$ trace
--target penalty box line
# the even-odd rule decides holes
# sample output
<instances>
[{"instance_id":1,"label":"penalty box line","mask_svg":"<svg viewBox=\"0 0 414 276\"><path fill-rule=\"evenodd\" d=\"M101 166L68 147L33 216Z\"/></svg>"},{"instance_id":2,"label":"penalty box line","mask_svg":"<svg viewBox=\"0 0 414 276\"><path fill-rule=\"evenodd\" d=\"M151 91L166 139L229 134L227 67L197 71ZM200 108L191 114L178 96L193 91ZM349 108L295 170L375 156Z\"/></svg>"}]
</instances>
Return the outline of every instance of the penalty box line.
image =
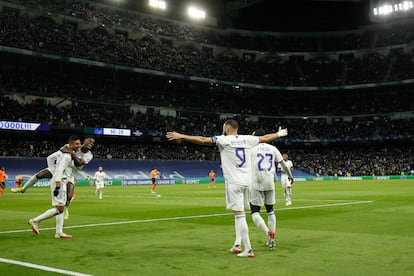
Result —
<instances>
[{"instance_id":1,"label":"penalty box line","mask_svg":"<svg viewBox=\"0 0 414 276\"><path fill-rule=\"evenodd\" d=\"M226 213L211 214L201 215L185 216L179 217L161 218L149 219L126 221L113 222L90 224L66 226L65 225L65 229L76 228L96 227L101 226L106 226L127 224L142 223L154 222L163 221L168 221L189 219L213 217L231 215L233 214L228 212ZM372 201L352 201L350 202L334 203L330 204L312 205L308 206L288 207L283 208L275 210L278 212L287 210L304 209L308 209L319 208L341 206L350 205L365 204L374 202ZM25 232L31 232L31 229L27 229L23 230L17 230L1 231L0 234L14 233ZM38 230L55 230L54 226L53 228L41 228Z\"/></svg>"}]
</instances>

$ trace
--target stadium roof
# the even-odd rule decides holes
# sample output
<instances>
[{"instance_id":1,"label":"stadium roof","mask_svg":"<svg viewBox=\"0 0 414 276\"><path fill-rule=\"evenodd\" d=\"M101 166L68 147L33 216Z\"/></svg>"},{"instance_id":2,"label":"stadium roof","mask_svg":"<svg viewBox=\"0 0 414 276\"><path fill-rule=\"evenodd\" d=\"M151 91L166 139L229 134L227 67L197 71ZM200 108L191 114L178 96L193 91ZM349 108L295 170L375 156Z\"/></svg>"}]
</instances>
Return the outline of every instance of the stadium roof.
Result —
<instances>
[{"instance_id":1,"label":"stadium roof","mask_svg":"<svg viewBox=\"0 0 414 276\"><path fill-rule=\"evenodd\" d=\"M242 29L276 31L328 31L354 29L362 25L370 24L369 16L370 4L368 0L302 0L280 1L263 0L259 1L229 1L232 2L246 2L245 6L241 5L236 9L228 9L228 13L232 19L231 26Z\"/></svg>"},{"instance_id":2,"label":"stadium roof","mask_svg":"<svg viewBox=\"0 0 414 276\"><path fill-rule=\"evenodd\" d=\"M369 19L370 1L377 1L375 0L190 0L166 0L168 4L167 10L157 14L159 15L179 19L183 12L190 3L197 5L201 8L206 10L208 15L217 18L219 27L244 29L251 30L274 31L292 32L305 31L329 31L354 29L359 26L371 23ZM142 12L155 12L148 8L148 1L121 0L93 0L97 2L111 3L114 5L135 9Z\"/></svg>"}]
</instances>

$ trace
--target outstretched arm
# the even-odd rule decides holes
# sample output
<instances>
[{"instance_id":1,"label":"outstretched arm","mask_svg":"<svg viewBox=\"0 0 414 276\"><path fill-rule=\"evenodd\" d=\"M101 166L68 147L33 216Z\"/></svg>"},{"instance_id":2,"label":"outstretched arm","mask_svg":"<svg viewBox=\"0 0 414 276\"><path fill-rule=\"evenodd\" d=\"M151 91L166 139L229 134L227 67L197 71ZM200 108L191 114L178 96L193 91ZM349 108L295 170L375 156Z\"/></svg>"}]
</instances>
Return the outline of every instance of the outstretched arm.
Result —
<instances>
[{"instance_id":1,"label":"outstretched arm","mask_svg":"<svg viewBox=\"0 0 414 276\"><path fill-rule=\"evenodd\" d=\"M263 136L259 136L259 142L262 143L268 143L272 142L272 141L277 139L288 135L288 133L287 129L281 129L281 127L280 126L278 132L264 135Z\"/></svg>"},{"instance_id":2,"label":"outstretched arm","mask_svg":"<svg viewBox=\"0 0 414 276\"><path fill-rule=\"evenodd\" d=\"M173 131L171 132L167 132L166 137L169 141L175 140L179 140L181 139L189 142L192 143L200 145L209 145L213 144L211 137L196 136L186 135Z\"/></svg>"}]
</instances>

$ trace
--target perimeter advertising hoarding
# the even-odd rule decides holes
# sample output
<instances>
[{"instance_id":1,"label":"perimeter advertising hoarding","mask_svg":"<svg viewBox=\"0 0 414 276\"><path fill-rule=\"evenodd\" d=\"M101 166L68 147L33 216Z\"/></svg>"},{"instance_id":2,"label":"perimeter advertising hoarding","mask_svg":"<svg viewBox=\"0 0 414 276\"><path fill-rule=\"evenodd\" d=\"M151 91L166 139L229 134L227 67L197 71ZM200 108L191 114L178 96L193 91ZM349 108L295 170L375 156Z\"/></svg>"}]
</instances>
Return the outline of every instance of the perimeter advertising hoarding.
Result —
<instances>
[{"instance_id":1,"label":"perimeter advertising hoarding","mask_svg":"<svg viewBox=\"0 0 414 276\"><path fill-rule=\"evenodd\" d=\"M32 123L24 122L4 121L0 121L0 129L7 130L11 130L30 131L50 131L50 127L48 124Z\"/></svg>"}]
</instances>

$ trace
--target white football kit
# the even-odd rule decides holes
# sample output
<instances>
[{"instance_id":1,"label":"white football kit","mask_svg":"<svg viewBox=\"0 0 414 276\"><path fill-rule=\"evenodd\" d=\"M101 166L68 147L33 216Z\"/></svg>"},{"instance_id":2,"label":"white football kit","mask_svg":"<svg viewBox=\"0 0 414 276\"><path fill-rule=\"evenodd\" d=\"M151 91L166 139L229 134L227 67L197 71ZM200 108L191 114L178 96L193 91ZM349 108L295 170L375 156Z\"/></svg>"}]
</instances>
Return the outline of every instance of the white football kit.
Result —
<instances>
[{"instance_id":1,"label":"white football kit","mask_svg":"<svg viewBox=\"0 0 414 276\"><path fill-rule=\"evenodd\" d=\"M67 153L63 153L56 161L56 168L54 172L51 180L50 185L52 200L52 206L65 206L67 199L67 187L66 185L69 180L72 171L70 167L73 162L71 155ZM60 185L59 194L56 196L52 195L56 187L56 181L60 181Z\"/></svg>"},{"instance_id":2,"label":"white football kit","mask_svg":"<svg viewBox=\"0 0 414 276\"><path fill-rule=\"evenodd\" d=\"M102 172L98 171L96 171L94 176L96 189L100 189L104 188L104 181L106 178L107 177L105 172L103 170Z\"/></svg>"},{"instance_id":3,"label":"white football kit","mask_svg":"<svg viewBox=\"0 0 414 276\"><path fill-rule=\"evenodd\" d=\"M252 162L253 172L252 185L250 191L250 203L256 206L273 205L275 204L275 189L274 184L276 173L276 169L275 162L281 162L283 158L279 150L275 147L269 144L265 143L261 143L251 149Z\"/></svg>"},{"instance_id":4,"label":"white football kit","mask_svg":"<svg viewBox=\"0 0 414 276\"><path fill-rule=\"evenodd\" d=\"M249 208L249 188L251 184L252 176L251 160L250 149L258 144L259 144L259 137L250 135L221 135L212 137L213 143L217 145L220 152L221 162L226 189L226 209L234 211L244 211L245 208Z\"/></svg>"},{"instance_id":5,"label":"white football kit","mask_svg":"<svg viewBox=\"0 0 414 276\"><path fill-rule=\"evenodd\" d=\"M82 152L80 149L74 154L79 158L85 160L85 164L81 166L75 166L73 159L65 170L64 175L67 180L66 182L71 182L69 183L75 184L75 177L78 172L83 169L84 165L88 164L93 158L92 152L88 150L86 153ZM54 170L50 170L49 165L49 156L48 158L48 170L51 171L52 175L54 175ZM60 152L60 155L64 154L59 150L50 156ZM55 162L52 158L50 161Z\"/></svg>"},{"instance_id":6,"label":"white football kit","mask_svg":"<svg viewBox=\"0 0 414 276\"><path fill-rule=\"evenodd\" d=\"M283 189L289 188L291 187L291 183L289 179L289 177L286 171L284 170L282 170L281 175L281 182ZM293 167L293 164L291 160L286 160L288 161L283 161L287 169L291 171ZM281 165L279 163L278 168L282 169Z\"/></svg>"},{"instance_id":7,"label":"white football kit","mask_svg":"<svg viewBox=\"0 0 414 276\"><path fill-rule=\"evenodd\" d=\"M57 165L57 160L61 157L63 153L59 150L55 152L46 157L47 161L47 167L46 169L53 175L56 169Z\"/></svg>"},{"instance_id":8,"label":"white football kit","mask_svg":"<svg viewBox=\"0 0 414 276\"><path fill-rule=\"evenodd\" d=\"M72 171L73 169L71 180L70 178L71 183L75 184L75 177L78 172L82 170L84 166L90 162L93 158L93 155L91 151L89 150L86 152L85 153L80 150L82 149L79 149L75 154L79 159L83 159L85 163L81 166L75 166L73 161L72 163Z\"/></svg>"}]
</instances>

